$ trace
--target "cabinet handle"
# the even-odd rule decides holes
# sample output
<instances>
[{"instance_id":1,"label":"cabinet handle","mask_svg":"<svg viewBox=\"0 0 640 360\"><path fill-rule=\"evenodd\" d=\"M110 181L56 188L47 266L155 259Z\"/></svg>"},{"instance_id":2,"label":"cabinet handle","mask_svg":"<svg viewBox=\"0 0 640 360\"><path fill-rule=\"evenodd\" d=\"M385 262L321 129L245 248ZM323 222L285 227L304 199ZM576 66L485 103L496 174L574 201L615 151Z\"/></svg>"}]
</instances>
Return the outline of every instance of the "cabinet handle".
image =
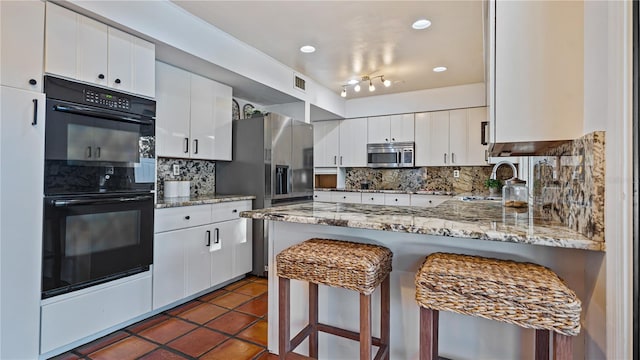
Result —
<instances>
[{"instance_id":1,"label":"cabinet handle","mask_svg":"<svg viewBox=\"0 0 640 360\"><path fill-rule=\"evenodd\" d=\"M371 200L373 201L374 199L372 196Z\"/></svg>"},{"instance_id":2,"label":"cabinet handle","mask_svg":"<svg viewBox=\"0 0 640 360\"><path fill-rule=\"evenodd\" d=\"M37 121L38 103L38 99L33 99L34 110L33 115L33 119L31 124L32 126L36 126L37 125Z\"/></svg>"},{"instance_id":3,"label":"cabinet handle","mask_svg":"<svg viewBox=\"0 0 640 360\"><path fill-rule=\"evenodd\" d=\"M91 158L92 154L91 153L91 148L89 145L87 148L87 158Z\"/></svg>"},{"instance_id":4,"label":"cabinet handle","mask_svg":"<svg viewBox=\"0 0 640 360\"><path fill-rule=\"evenodd\" d=\"M117 84L120 84L121 82L122 81L118 78L116 78L114 82Z\"/></svg>"},{"instance_id":5,"label":"cabinet handle","mask_svg":"<svg viewBox=\"0 0 640 360\"><path fill-rule=\"evenodd\" d=\"M189 139L190 138L186 137L184 139L184 145L185 145L184 149L184 153L188 153L189 151Z\"/></svg>"},{"instance_id":6,"label":"cabinet handle","mask_svg":"<svg viewBox=\"0 0 640 360\"><path fill-rule=\"evenodd\" d=\"M343 199L346 199L348 197L344 196L343 195Z\"/></svg>"},{"instance_id":7,"label":"cabinet handle","mask_svg":"<svg viewBox=\"0 0 640 360\"><path fill-rule=\"evenodd\" d=\"M447 155L445 152L444 157L444 162L446 165L447 161Z\"/></svg>"},{"instance_id":8,"label":"cabinet handle","mask_svg":"<svg viewBox=\"0 0 640 360\"><path fill-rule=\"evenodd\" d=\"M395 142L395 138L392 138L392 141Z\"/></svg>"},{"instance_id":9,"label":"cabinet handle","mask_svg":"<svg viewBox=\"0 0 640 360\"><path fill-rule=\"evenodd\" d=\"M101 151L101 147L97 147L96 150L96 158L100 158Z\"/></svg>"},{"instance_id":10,"label":"cabinet handle","mask_svg":"<svg viewBox=\"0 0 640 360\"><path fill-rule=\"evenodd\" d=\"M455 153L452 153L451 156L451 163L454 164L455 162Z\"/></svg>"},{"instance_id":11,"label":"cabinet handle","mask_svg":"<svg viewBox=\"0 0 640 360\"><path fill-rule=\"evenodd\" d=\"M343 156L340 156L340 165L344 164L343 163Z\"/></svg>"},{"instance_id":12,"label":"cabinet handle","mask_svg":"<svg viewBox=\"0 0 640 360\"><path fill-rule=\"evenodd\" d=\"M219 236L219 228L215 228L214 231L215 237L214 244L219 244L220 241Z\"/></svg>"},{"instance_id":13,"label":"cabinet handle","mask_svg":"<svg viewBox=\"0 0 640 360\"><path fill-rule=\"evenodd\" d=\"M337 156L334 156L334 165L337 165Z\"/></svg>"},{"instance_id":14,"label":"cabinet handle","mask_svg":"<svg viewBox=\"0 0 640 360\"><path fill-rule=\"evenodd\" d=\"M208 248L211 244L211 231L209 230L206 231L207 237L207 243L206 245Z\"/></svg>"},{"instance_id":15,"label":"cabinet handle","mask_svg":"<svg viewBox=\"0 0 640 360\"><path fill-rule=\"evenodd\" d=\"M395 201L397 202L398 200L396 197Z\"/></svg>"},{"instance_id":16,"label":"cabinet handle","mask_svg":"<svg viewBox=\"0 0 640 360\"><path fill-rule=\"evenodd\" d=\"M190 220L190 216L188 215L183 218L186 220Z\"/></svg>"},{"instance_id":17,"label":"cabinet handle","mask_svg":"<svg viewBox=\"0 0 640 360\"><path fill-rule=\"evenodd\" d=\"M105 78L105 75L101 73L101 74L98 75L98 78L102 80L103 79Z\"/></svg>"},{"instance_id":18,"label":"cabinet handle","mask_svg":"<svg viewBox=\"0 0 640 360\"><path fill-rule=\"evenodd\" d=\"M385 138L385 142L388 142L388 138Z\"/></svg>"},{"instance_id":19,"label":"cabinet handle","mask_svg":"<svg viewBox=\"0 0 640 360\"><path fill-rule=\"evenodd\" d=\"M36 80L32 78L32 79L29 80L29 84L33 86L36 85L37 85L37 81Z\"/></svg>"},{"instance_id":20,"label":"cabinet handle","mask_svg":"<svg viewBox=\"0 0 640 360\"><path fill-rule=\"evenodd\" d=\"M481 123L481 145L487 145L487 138L486 133L488 126L489 122L488 121L484 121L482 122Z\"/></svg>"},{"instance_id":21,"label":"cabinet handle","mask_svg":"<svg viewBox=\"0 0 640 360\"><path fill-rule=\"evenodd\" d=\"M197 154L198 152L198 139L194 139L194 154Z\"/></svg>"},{"instance_id":22,"label":"cabinet handle","mask_svg":"<svg viewBox=\"0 0 640 360\"><path fill-rule=\"evenodd\" d=\"M430 203L428 204L432 204L432 200L427 201Z\"/></svg>"},{"instance_id":23,"label":"cabinet handle","mask_svg":"<svg viewBox=\"0 0 640 360\"><path fill-rule=\"evenodd\" d=\"M236 213L239 211L237 209L233 209L232 212L232 213Z\"/></svg>"}]
</instances>

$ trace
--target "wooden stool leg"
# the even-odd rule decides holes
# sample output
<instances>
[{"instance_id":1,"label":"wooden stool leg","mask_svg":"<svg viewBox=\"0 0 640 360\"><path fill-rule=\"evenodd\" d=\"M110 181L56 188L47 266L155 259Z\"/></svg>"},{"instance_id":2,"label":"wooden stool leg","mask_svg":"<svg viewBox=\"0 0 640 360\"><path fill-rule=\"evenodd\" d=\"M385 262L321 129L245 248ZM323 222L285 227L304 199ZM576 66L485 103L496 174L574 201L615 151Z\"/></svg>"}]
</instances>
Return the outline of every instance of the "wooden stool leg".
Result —
<instances>
[{"instance_id":1,"label":"wooden stool leg","mask_svg":"<svg viewBox=\"0 0 640 360\"><path fill-rule=\"evenodd\" d=\"M553 335L553 360L568 360L573 359L572 345L572 341L573 337L564 335L554 332Z\"/></svg>"},{"instance_id":2,"label":"wooden stool leg","mask_svg":"<svg viewBox=\"0 0 640 360\"><path fill-rule=\"evenodd\" d=\"M550 342L549 344L550 330L535 330L535 360L549 360L549 350Z\"/></svg>"},{"instance_id":3,"label":"wooden stool leg","mask_svg":"<svg viewBox=\"0 0 640 360\"><path fill-rule=\"evenodd\" d=\"M438 325L439 311L420 307L420 360L438 360Z\"/></svg>"},{"instance_id":4,"label":"wooden stool leg","mask_svg":"<svg viewBox=\"0 0 640 360\"><path fill-rule=\"evenodd\" d=\"M370 360L371 358L372 347L371 328L371 295L360 294L360 360Z\"/></svg>"},{"instance_id":5,"label":"wooden stool leg","mask_svg":"<svg viewBox=\"0 0 640 360\"><path fill-rule=\"evenodd\" d=\"M318 284L313 283L309 283L309 317L308 321L311 328L311 332L309 336L309 356L313 358L318 358L318 332L317 328L318 320Z\"/></svg>"},{"instance_id":6,"label":"wooden stool leg","mask_svg":"<svg viewBox=\"0 0 640 360\"><path fill-rule=\"evenodd\" d=\"M290 324L290 279L279 277L278 291L279 305L279 348L279 359L284 360L291 349Z\"/></svg>"},{"instance_id":7,"label":"wooden stool leg","mask_svg":"<svg viewBox=\"0 0 640 360\"><path fill-rule=\"evenodd\" d=\"M390 356L390 346L389 348L390 340L390 275L386 275L388 276L383 281L381 285L381 334L380 338L382 344L387 346L386 354L383 358L383 360L389 360Z\"/></svg>"}]
</instances>

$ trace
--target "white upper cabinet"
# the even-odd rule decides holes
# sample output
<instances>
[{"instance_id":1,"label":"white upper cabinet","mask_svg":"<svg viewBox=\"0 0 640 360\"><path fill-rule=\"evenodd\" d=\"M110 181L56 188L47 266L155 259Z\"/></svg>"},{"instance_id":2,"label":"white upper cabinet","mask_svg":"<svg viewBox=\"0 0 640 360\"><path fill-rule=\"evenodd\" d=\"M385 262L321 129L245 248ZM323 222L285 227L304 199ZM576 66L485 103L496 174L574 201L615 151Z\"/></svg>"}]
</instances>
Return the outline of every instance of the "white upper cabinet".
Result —
<instances>
[{"instance_id":1,"label":"white upper cabinet","mask_svg":"<svg viewBox=\"0 0 640 360\"><path fill-rule=\"evenodd\" d=\"M493 106L492 130L493 143L574 139L583 135L584 109L584 3L580 1L491 1L489 13L495 12L495 18L490 16L490 52L490 77L496 97L488 102Z\"/></svg>"},{"instance_id":2,"label":"white upper cabinet","mask_svg":"<svg viewBox=\"0 0 640 360\"><path fill-rule=\"evenodd\" d=\"M345 119L340 122L339 158L338 165L342 167L367 167L367 153L366 149L367 141L367 118L355 118L353 119Z\"/></svg>"},{"instance_id":3,"label":"white upper cabinet","mask_svg":"<svg viewBox=\"0 0 640 360\"><path fill-rule=\"evenodd\" d=\"M407 142L414 142L414 114L400 114L398 115L381 116L373 117L369 117L367 123L367 142L370 143Z\"/></svg>"},{"instance_id":4,"label":"white upper cabinet","mask_svg":"<svg viewBox=\"0 0 640 360\"><path fill-rule=\"evenodd\" d=\"M332 120L330 121L319 121L313 123L314 143L314 167L334 167L338 166L340 130L340 120Z\"/></svg>"},{"instance_id":5,"label":"white upper cabinet","mask_svg":"<svg viewBox=\"0 0 640 360\"><path fill-rule=\"evenodd\" d=\"M40 1L0 1L1 26L0 33L0 62L2 75L1 80L1 85L39 92L43 91L42 86L44 35L44 20L45 4Z\"/></svg>"},{"instance_id":6,"label":"white upper cabinet","mask_svg":"<svg viewBox=\"0 0 640 360\"><path fill-rule=\"evenodd\" d=\"M480 108L460 109L448 111L441 111L415 114L415 166L477 166L486 165L486 152L487 146L482 144L482 128L486 120L487 108Z\"/></svg>"},{"instance_id":7,"label":"white upper cabinet","mask_svg":"<svg viewBox=\"0 0 640 360\"><path fill-rule=\"evenodd\" d=\"M126 33L74 12L51 3L47 1L46 8L46 22L45 62L44 66L46 72L124 91L151 97L155 96L154 62L155 58L155 45Z\"/></svg>"},{"instance_id":8,"label":"white upper cabinet","mask_svg":"<svg viewBox=\"0 0 640 360\"><path fill-rule=\"evenodd\" d=\"M232 88L203 77L163 63L156 62L157 96L156 134L157 138L157 152L159 156L205 159L210 160L231 160L231 141L232 123L231 106Z\"/></svg>"}]
</instances>

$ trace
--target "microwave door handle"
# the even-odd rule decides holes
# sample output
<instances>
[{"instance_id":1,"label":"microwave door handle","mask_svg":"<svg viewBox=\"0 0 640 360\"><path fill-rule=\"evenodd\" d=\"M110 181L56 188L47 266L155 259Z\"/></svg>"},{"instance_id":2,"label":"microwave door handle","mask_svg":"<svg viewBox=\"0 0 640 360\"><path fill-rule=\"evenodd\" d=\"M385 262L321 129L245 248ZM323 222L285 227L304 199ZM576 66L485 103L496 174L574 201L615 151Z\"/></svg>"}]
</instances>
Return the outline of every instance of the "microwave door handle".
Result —
<instances>
[{"instance_id":1,"label":"microwave door handle","mask_svg":"<svg viewBox=\"0 0 640 360\"><path fill-rule=\"evenodd\" d=\"M141 117L134 118L134 117L113 113L106 111L100 111L94 110L90 108L78 106L68 105L56 105L52 108L56 111L74 114L101 118L111 120L115 120L128 122L145 125L152 125L154 121L140 118Z\"/></svg>"},{"instance_id":2,"label":"microwave door handle","mask_svg":"<svg viewBox=\"0 0 640 360\"><path fill-rule=\"evenodd\" d=\"M63 199L53 200L51 203L56 207L64 207L82 205L97 205L119 203L125 202L129 202L144 201L152 199L152 196L148 195L143 196L127 197L112 198L106 199Z\"/></svg>"}]
</instances>

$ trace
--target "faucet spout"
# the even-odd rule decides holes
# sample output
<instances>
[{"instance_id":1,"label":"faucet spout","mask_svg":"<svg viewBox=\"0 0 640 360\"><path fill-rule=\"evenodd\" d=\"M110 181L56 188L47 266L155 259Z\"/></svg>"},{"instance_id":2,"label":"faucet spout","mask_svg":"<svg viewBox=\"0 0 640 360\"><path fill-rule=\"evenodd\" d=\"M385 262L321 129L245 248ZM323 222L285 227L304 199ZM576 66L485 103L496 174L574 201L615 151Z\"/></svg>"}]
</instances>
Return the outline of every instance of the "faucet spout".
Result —
<instances>
[{"instance_id":1,"label":"faucet spout","mask_svg":"<svg viewBox=\"0 0 640 360\"><path fill-rule=\"evenodd\" d=\"M513 174L513 175L511 179L513 179L517 178L517 169L513 163L509 161L505 160L503 161L497 162L493 168L490 178L492 179L496 179L497 174L497 170L501 165L505 164L510 166L512 170Z\"/></svg>"}]
</instances>

